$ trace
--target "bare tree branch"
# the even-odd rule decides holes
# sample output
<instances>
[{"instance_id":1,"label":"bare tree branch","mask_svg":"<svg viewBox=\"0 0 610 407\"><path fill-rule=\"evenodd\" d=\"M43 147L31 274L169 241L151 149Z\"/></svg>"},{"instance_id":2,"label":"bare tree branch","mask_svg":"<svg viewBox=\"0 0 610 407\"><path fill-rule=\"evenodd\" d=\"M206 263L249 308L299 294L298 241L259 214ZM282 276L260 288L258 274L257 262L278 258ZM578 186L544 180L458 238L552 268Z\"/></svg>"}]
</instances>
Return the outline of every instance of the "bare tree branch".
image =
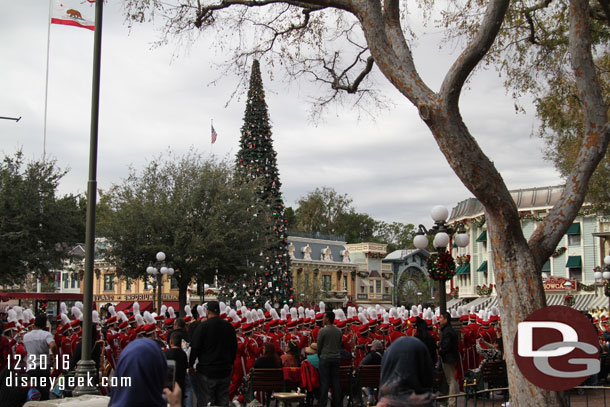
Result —
<instances>
[{"instance_id":1,"label":"bare tree branch","mask_svg":"<svg viewBox=\"0 0 610 407\"><path fill-rule=\"evenodd\" d=\"M477 65L485 56L491 47L499 31L509 4L509 0L491 0L488 6L479 30L472 40L454 63L444 80L439 93L443 99L443 103L448 106L453 105L457 110L459 97L463 86L467 78Z\"/></svg>"},{"instance_id":2,"label":"bare tree branch","mask_svg":"<svg viewBox=\"0 0 610 407\"><path fill-rule=\"evenodd\" d=\"M565 221L571 219L576 216L584 201L589 181L595 169L606 153L610 139L610 124L607 117L607 106L603 99L601 86L595 68L591 48L591 42L589 13L589 5L587 0L571 0L570 5L570 19L569 48L574 75L584 113L585 134L574 166L566 181L566 187L560 199L531 237L528 243L534 253L537 264L540 268L553 251L558 241L568 229L570 223Z\"/></svg>"}]
</instances>

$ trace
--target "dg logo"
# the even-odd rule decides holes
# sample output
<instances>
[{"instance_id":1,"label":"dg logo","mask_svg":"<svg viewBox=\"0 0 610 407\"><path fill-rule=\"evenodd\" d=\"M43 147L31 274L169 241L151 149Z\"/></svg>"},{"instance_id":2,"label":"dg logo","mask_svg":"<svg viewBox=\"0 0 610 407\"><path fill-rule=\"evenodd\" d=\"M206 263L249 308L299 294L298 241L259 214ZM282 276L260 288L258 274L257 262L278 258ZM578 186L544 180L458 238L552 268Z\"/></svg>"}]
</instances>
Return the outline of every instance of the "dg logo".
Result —
<instances>
[{"instance_id":1,"label":"dg logo","mask_svg":"<svg viewBox=\"0 0 610 407\"><path fill-rule=\"evenodd\" d=\"M558 391L570 389L579 385L590 376L600 372L599 347L597 333L589 319L578 311L566 306L546 306L529 315L524 322L519 323L514 343L514 353L517 365L525 377L536 386L548 390Z\"/></svg>"}]
</instances>

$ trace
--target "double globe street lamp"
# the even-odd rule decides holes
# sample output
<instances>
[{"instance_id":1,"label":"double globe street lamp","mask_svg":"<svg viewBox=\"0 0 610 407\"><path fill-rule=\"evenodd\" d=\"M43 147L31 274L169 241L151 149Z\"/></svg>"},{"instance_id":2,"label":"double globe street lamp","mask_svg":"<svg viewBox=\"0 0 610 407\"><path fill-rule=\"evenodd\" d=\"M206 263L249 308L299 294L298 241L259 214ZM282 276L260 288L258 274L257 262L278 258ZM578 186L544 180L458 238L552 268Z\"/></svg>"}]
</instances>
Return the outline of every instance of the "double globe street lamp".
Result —
<instances>
[{"instance_id":1,"label":"double globe street lamp","mask_svg":"<svg viewBox=\"0 0 610 407\"><path fill-rule=\"evenodd\" d=\"M166 256L164 252L161 251L156 254L156 258L157 262L154 266L147 266L146 273L153 278L152 286L153 292L153 306L159 314L160 312L162 301L162 281L163 275L167 275L171 277L175 271L172 267L167 267L164 262L166 258ZM154 303L155 291L158 286L158 290L156 293L157 299L157 303L155 308Z\"/></svg>"},{"instance_id":2,"label":"double globe street lamp","mask_svg":"<svg viewBox=\"0 0 610 407\"><path fill-rule=\"evenodd\" d=\"M609 310L610 308L610 254L603 259L605 266L603 272L599 271L594 272L595 281L599 281L603 278L605 280L604 287L604 293L609 299Z\"/></svg>"},{"instance_id":3,"label":"double globe street lamp","mask_svg":"<svg viewBox=\"0 0 610 407\"><path fill-rule=\"evenodd\" d=\"M455 262L451 254L451 251L447 252L447 248L455 234L454 243L459 247L464 247L468 246L470 239L464 228L463 224L459 223L456 229L446 223L449 213L448 209L443 206L439 205L432 208L431 212L431 216L435 223L433 227L429 230L420 224L419 229L413 241L414 246L418 249L425 249L428 245L428 238L425 236L434 236L433 245L437 252L430 255L427 262L428 273L430 278L439 282L439 305L441 313L446 311L446 289L445 282L453 277L456 272Z\"/></svg>"}]
</instances>

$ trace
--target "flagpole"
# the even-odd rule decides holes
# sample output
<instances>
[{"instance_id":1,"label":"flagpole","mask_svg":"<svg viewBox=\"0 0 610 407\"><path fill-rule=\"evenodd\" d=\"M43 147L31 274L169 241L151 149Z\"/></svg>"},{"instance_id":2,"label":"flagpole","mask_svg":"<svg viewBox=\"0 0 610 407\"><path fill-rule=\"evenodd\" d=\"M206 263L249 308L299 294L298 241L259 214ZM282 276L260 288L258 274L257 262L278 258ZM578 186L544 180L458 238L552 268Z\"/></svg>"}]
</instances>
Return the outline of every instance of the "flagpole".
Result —
<instances>
[{"instance_id":1,"label":"flagpole","mask_svg":"<svg viewBox=\"0 0 610 407\"><path fill-rule=\"evenodd\" d=\"M50 45L51 20L52 10L52 1L54 0L49 0L48 30L47 37L47 43L46 66L45 87L44 110L43 138L43 148L42 161L45 162L46 150L46 144L47 122L47 113L48 91L49 63Z\"/></svg>"},{"instance_id":2,"label":"flagpole","mask_svg":"<svg viewBox=\"0 0 610 407\"><path fill-rule=\"evenodd\" d=\"M101 60L101 51L103 4L103 0L97 0L96 4L94 38L93 68L90 140L89 169L89 178L87 192L87 209L85 255L85 261L83 297L82 348L81 359L77 364L75 377L78 384L72 393L76 396L99 393L96 386L97 374L95 364L91 357L93 345L92 330L93 277L95 230L95 212L97 193L97 183L96 178L97 166L98 131ZM94 385L89 385L90 381Z\"/></svg>"}]
</instances>

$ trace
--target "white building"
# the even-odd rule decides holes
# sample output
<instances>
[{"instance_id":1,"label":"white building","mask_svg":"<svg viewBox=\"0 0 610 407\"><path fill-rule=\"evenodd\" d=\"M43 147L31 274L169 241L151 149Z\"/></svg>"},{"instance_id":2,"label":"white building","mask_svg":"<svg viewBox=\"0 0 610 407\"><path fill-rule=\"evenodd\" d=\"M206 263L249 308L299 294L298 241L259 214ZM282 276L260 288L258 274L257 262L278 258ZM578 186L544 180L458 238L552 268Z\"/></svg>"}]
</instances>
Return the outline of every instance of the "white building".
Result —
<instances>
[{"instance_id":1,"label":"white building","mask_svg":"<svg viewBox=\"0 0 610 407\"><path fill-rule=\"evenodd\" d=\"M575 302L573 307L582 310L608 305L608 298L604 296L600 281L595 282L594 269L603 265L603 259L607 252L606 248L610 239L610 223L604 218L587 211L585 205L560 242L555 252L543 266L542 271L548 305L564 305L566 295L574 296ZM489 307L497 303L491 247L488 242L483 205L476 199L471 198L457 204L452 211L448 223L463 222L470 237L470 244L464 248L452 247L452 255L456 258L457 272L450 285L459 289L459 299L450 301L447 307L454 307L469 300L475 299L467 305L478 308ZM545 217L559 198L563 190L564 186L556 186L510 191L518 208L521 220L521 225L526 239L532 235L539 222ZM490 290L490 295L481 295Z\"/></svg>"}]
</instances>

